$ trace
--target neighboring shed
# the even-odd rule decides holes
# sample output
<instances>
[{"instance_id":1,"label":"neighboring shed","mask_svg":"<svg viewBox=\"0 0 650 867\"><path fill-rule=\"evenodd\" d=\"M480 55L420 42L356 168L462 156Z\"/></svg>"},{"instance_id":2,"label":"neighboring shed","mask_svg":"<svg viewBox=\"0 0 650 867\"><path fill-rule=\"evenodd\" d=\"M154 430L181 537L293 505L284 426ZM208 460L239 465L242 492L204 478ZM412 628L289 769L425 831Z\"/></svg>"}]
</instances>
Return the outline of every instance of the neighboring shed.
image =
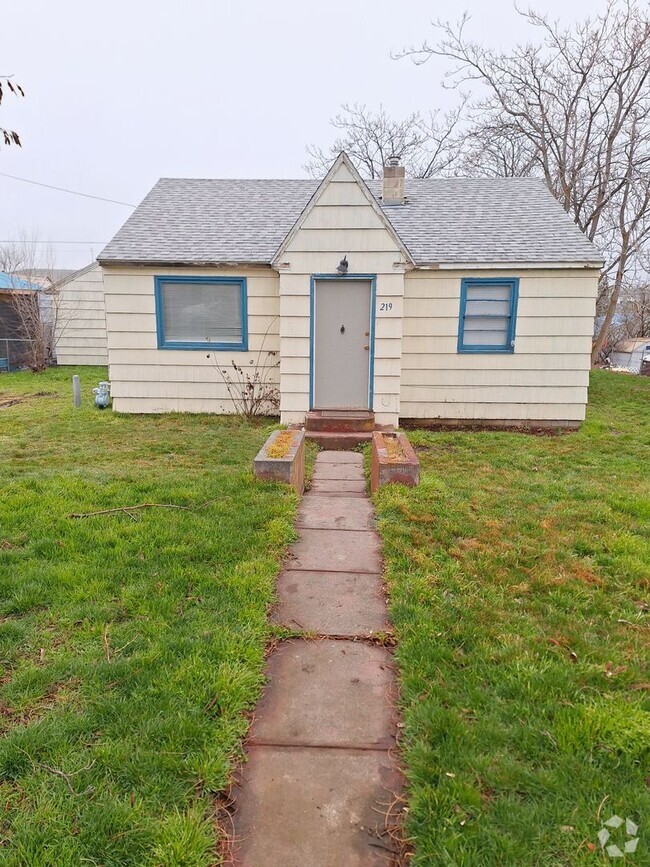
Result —
<instances>
[{"instance_id":1,"label":"neighboring shed","mask_svg":"<svg viewBox=\"0 0 650 867\"><path fill-rule=\"evenodd\" d=\"M0 370L12 370L21 368L28 362L30 351L30 344L23 319L27 304L32 307L32 316L38 316L40 287L34 285L17 275L0 272Z\"/></svg>"},{"instance_id":2,"label":"neighboring shed","mask_svg":"<svg viewBox=\"0 0 650 867\"><path fill-rule=\"evenodd\" d=\"M411 420L421 424L485 424L577 427L585 414L598 277L603 258L537 178L404 180L402 166L387 166L383 181L364 182L346 155L341 153L323 181L161 179L98 258L104 270L109 366L115 410L126 412L230 412L234 407L213 365L226 368L234 361L246 370L260 358L279 369L280 414L286 424L307 424L314 412L365 411L383 426Z\"/></svg>"},{"instance_id":3,"label":"neighboring shed","mask_svg":"<svg viewBox=\"0 0 650 867\"><path fill-rule=\"evenodd\" d=\"M633 373L637 374L641 372L643 361L650 361L650 337L640 338L629 339L621 341L614 346L610 355L610 365L615 368L626 369Z\"/></svg>"},{"instance_id":4,"label":"neighboring shed","mask_svg":"<svg viewBox=\"0 0 650 867\"><path fill-rule=\"evenodd\" d=\"M57 296L56 354L58 365L104 365L108 363L103 275L99 264L93 263L54 284L52 290Z\"/></svg>"}]
</instances>

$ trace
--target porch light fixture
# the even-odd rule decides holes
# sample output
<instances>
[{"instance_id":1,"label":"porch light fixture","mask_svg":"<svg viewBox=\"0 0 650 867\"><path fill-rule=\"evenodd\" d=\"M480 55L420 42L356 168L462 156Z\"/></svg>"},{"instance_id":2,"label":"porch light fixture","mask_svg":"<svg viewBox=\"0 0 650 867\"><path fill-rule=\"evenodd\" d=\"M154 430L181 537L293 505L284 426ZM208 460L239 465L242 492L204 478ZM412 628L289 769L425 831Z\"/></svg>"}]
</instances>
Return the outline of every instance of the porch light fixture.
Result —
<instances>
[{"instance_id":1,"label":"porch light fixture","mask_svg":"<svg viewBox=\"0 0 650 867\"><path fill-rule=\"evenodd\" d=\"M337 273L341 276L346 276L348 272L348 263L347 256L346 254L340 262L337 268Z\"/></svg>"}]
</instances>

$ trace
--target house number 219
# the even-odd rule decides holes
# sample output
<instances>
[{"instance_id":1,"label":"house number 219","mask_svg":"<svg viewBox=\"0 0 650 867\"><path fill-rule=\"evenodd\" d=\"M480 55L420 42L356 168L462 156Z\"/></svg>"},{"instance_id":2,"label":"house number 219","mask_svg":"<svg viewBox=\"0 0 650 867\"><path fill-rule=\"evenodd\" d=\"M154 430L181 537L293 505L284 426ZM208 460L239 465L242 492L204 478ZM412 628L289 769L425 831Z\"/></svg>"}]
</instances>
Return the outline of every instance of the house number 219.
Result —
<instances>
[{"instance_id":1,"label":"house number 219","mask_svg":"<svg viewBox=\"0 0 650 867\"><path fill-rule=\"evenodd\" d=\"M380 311L391 311L393 307L393 306L392 302L381 302L380 305Z\"/></svg>"}]
</instances>

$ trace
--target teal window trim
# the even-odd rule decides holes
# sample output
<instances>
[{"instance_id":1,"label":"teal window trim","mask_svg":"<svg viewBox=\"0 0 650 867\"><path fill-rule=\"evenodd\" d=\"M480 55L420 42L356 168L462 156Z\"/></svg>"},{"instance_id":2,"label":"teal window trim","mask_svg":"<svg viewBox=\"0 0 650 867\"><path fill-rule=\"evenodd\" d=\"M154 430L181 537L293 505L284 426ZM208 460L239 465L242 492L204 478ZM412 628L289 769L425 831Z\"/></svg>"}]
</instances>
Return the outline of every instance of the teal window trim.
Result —
<instances>
[{"instance_id":1,"label":"teal window trim","mask_svg":"<svg viewBox=\"0 0 650 867\"><path fill-rule=\"evenodd\" d=\"M154 276L154 286L157 338L158 349L203 350L223 351L248 351L247 282L246 277L182 276L175 276ZM239 285L241 296L241 316L242 324L241 337L240 341L226 342L202 341L171 341L166 339L165 334L163 300L162 287L166 284L178 285L182 284L223 285Z\"/></svg>"},{"instance_id":2,"label":"teal window trim","mask_svg":"<svg viewBox=\"0 0 650 867\"><path fill-rule=\"evenodd\" d=\"M519 290L519 278L462 278L461 283L461 289L458 340L457 349L458 353L514 353L515 345L516 322ZM507 286L510 290L510 306L508 330L505 343L498 345L489 345L467 344L464 338L466 316L467 294L469 288L486 287L491 286ZM493 318L503 319L504 315L481 314L481 318ZM487 298L481 300L489 302L496 299Z\"/></svg>"}]
</instances>

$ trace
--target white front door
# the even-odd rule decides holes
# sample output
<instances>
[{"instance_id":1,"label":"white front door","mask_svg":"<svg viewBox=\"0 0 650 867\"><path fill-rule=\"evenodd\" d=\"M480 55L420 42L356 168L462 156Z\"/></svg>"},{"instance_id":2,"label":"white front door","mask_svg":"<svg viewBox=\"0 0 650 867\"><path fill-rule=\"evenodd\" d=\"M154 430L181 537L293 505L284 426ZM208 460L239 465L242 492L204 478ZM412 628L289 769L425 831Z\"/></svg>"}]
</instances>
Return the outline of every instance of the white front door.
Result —
<instances>
[{"instance_id":1,"label":"white front door","mask_svg":"<svg viewBox=\"0 0 650 867\"><path fill-rule=\"evenodd\" d=\"M369 409L369 384L371 353L371 281L351 278L341 278L328 280L315 280L314 293L312 333L313 337L312 364L313 409Z\"/></svg>"}]
</instances>

